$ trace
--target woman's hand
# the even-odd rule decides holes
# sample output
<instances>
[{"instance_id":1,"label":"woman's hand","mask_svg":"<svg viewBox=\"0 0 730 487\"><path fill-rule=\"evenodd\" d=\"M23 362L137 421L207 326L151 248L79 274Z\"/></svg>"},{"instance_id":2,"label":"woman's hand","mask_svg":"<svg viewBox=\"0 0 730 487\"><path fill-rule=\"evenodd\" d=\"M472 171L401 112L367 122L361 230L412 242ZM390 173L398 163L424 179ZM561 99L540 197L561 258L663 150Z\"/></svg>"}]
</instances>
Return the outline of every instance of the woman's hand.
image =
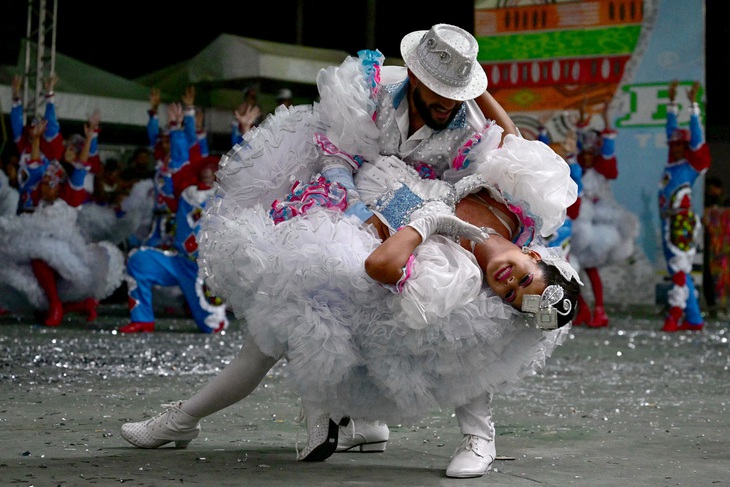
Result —
<instances>
[{"instance_id":1,"label":"woman's hand","mask_svg":"<svg viewBox=\"0 0 730 487\"><path fill-rule=\"evenodd\" d=\"M387 225L385 225L376 215L372 215L369 219L365 221L365 225L372 225L376 231L381 240L385 241L390 235L390 231Z\"/></svg>"}]
</instances>

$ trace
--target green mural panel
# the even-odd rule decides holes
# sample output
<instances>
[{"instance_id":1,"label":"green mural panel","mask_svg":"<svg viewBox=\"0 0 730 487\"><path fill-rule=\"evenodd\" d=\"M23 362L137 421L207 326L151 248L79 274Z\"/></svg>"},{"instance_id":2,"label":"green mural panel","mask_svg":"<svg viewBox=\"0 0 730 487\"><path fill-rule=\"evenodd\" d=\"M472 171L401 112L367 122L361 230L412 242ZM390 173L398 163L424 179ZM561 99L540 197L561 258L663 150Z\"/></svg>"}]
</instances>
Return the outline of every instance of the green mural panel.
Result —
<instances>
[{"instance_id":1,"label":"green mural panel","mask_svg":"<svg viewBox=\"0 0 730 487\"><path fill-rule=\"evenodd\" d=\"M525 34L503 35L477 38L479 45L479 54L478 58L480 62L519 61L523 60L586 57L613 55L626 55L632 53L637 43L642 27L638 25L596 29L556 31Z\"/></svg>"}]
</instances>

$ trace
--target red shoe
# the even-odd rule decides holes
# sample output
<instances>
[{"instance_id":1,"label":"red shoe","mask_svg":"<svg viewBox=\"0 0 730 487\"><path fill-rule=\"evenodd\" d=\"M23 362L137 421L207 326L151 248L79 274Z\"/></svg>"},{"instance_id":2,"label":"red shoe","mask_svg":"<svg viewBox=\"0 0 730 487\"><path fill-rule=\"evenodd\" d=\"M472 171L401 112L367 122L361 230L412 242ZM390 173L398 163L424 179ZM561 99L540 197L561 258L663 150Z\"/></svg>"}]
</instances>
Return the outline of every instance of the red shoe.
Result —
<instances>
[{"instance_id":1,"label":"red shoe","mask_svg":"<svg viewBox=\"0 0 730 487\"><path fill-rule=\"evenodd\" d=\"M58 302L59 303L51 303L44 322L44 325L49 326L59 326L61 323L64 315L62 303Z\"/></svg>"},{"instance_id":2,"label":"red shoe","mask_svg":"<svg viewBox=\"0 0 730 487\"><path fill-rule=\"evenodd\" d=\"M593 328L606 327L608 326L608 319L607 315L603 306L595 306L592 320L586 326Z\"/></svg>"},{"instance_id":3,"label":"red shoe","mask_svg":"<svg viewBox=\"0 0 730 487\"><path fill-rule=\"evenodd\" d=\"M702 331L702 330L704 326L704 322L702 322L698 324L689 323L688 321L684 320L680 326L679 325L678 330L689 331Z\"/></svg>"},{"instance_id":4,"label":"red shoe","mask_svg":"<svg viewBox=\"0 0 730 487\"><path fill-rule=\"evenodd\" d=\"M96 321L97 317L98 317L97 308L99 301L93 298L87 298L84 302L86 314L86 322L92 322Z\"/></svg>"},{"instance_id":5,"label":"red shoe","mask_svg":"<svg viewBox=\"0 0 730 487\"><path fill-rule=\"evenodd\" d=\"M674 306L671 307L667 316L666 316L662 331L667 332L675 332L680 330L679 322L683 314L683 310L678 307Z\"/></svg>"},{"instance_id":6,"label":"red shoe","mask_svg":"<svg viewBox=\"0 0 730 487\"><path fill-rule=\"evenodd\" d=\"M132 322L118 329L119 333L138 333L143 332L147 333L154 332L155 322Z\"/></svg>"},{"instance_id":7,"label":"red shoe","mask_svg":"<svg viewBox=\"0 0 730 487\"><path fill-rule=\"evenodd\" d=\"M577 326L586 325L590 322L591 317L589 307L585 306L578 305L578 309L576 315L573 320L573 326Z\"/></svg>"},{"instance_id":8,"label":"red shoe","mask_svg":"<svg viewBox=\"0 0 730 487\"><path fill-rule=\"evenodd\" d=\"M98 300L90 297L80 301L62 304L64 313L77 312L81 312L86 314L86 321L91 322L95 321L97 317L97 312Z\"/></svg>"}]
</instances>

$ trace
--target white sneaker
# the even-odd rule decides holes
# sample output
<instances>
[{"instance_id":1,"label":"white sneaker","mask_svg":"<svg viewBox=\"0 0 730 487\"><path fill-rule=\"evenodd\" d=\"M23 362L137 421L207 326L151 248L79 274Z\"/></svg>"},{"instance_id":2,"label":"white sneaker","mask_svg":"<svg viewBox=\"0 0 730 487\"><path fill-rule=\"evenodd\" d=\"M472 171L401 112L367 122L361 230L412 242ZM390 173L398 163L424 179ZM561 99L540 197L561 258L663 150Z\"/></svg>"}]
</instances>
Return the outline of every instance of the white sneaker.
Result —
<instances>
[{"instance_id":1,"label":"white sneaker","mask_svg":"<svg viewBox=\"0 0 730 487\"><path fill-rule=\"evenodd\" d=\"M121 430L122 437L131 444L140 448L157 448L174 441L177 448L186 448L192 439L196 439L200 432L199 420L183 412L180 408L182 401L171 404L162 404L167 410L155 417L145 421L123 424Z\"/></svg>"},{"instance_id":2,"label":"white sneaker","mask_svg":"<svg viewBox=\"0 0 730 487\"><path fill-rule=\"evenodd\" d=\"M371 422L349 419L347 425L339 427L339 437L336 451L341 452L353 450L363 452L381 452L385 451L387 442L389 438L389 430L387 424L379 422Z\"/></svg>"},{"instance_id":3,"label":"white sneaker","mask_svg":"<svg viewBox=\"0 0 730 487\"><path fill-rule=\"evenodd\" d=\"M495 440L489 440L473 435L465 435L451 460L446 471L446 476L453 478L470 478L483 476L490 468L496 456Z\"/></svg>"}]
</instances>

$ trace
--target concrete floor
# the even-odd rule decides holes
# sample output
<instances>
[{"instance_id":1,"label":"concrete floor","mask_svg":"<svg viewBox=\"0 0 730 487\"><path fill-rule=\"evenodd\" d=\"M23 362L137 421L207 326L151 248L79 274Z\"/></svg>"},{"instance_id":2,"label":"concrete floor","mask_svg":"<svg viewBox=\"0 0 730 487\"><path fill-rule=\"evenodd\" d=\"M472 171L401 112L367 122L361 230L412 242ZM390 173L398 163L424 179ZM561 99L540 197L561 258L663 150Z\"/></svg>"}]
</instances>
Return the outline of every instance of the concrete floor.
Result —
<instances>
[{"instance_id":1,"label":"concrete floor","mask_svg":"<svg viewBox=\"0 0 730 487\"><path fill-rule=\"evenodd\" d=\"M127 321L126 311L116 305L107 305L93 325L70 315L58 329L35 325L33 316L0 316L0 343L3 358L0 373L0 486L74 486L97 485L172 486L191 485L214 486L463 486L490 485L524 487L545 486L730 486L730 327L726 316L709 320L703 332L662 333L662 311L652 306L610 309L611 326L603 329L573 328L571 337L548 361L547 367L512 390L494 398L498 459L489 473L481 478L460 480L445 478L445 467L461 439L452 411L436 411L417 425L390 425L391 436L385 453L337 453L323 463L297 463L295 445L306 442L305 424L297 422L301 407L287 385L286 363L277 364L263 384L247 399L202 421L202 435L186 449L141 450L128 445L118 433L123 422L143 419L160 411L160 404L187 397L205 383L238 352L243 337L236 321L225 335L210 336L197 333L193 322L180 317L159 320L155 334L122 336L111 331Z\"/></svg>"}]
</instances>

